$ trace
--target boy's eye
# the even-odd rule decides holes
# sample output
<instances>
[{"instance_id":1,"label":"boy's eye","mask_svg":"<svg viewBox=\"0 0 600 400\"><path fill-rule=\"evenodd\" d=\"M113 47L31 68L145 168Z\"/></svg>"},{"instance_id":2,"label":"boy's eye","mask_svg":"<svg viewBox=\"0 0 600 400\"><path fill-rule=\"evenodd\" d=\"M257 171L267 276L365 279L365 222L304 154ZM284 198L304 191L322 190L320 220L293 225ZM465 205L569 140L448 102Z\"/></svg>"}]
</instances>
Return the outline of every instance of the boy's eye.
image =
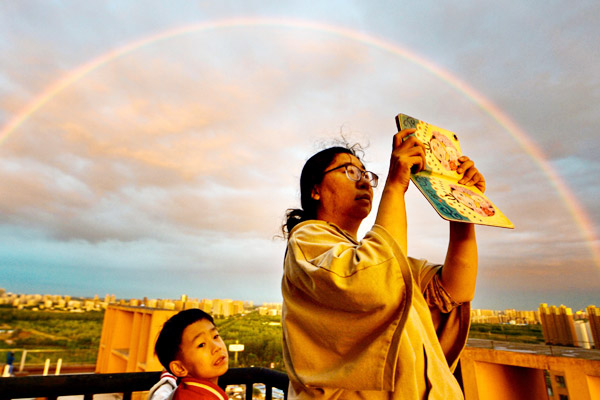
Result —
<instances>
[{"instance_id":1,"label":"boy's eye","mask_svg":"<svg viewBox=\"0 0 600 400\"><path fill-rule=\"evenodd\" d=\"M214 336L214 339L220 338L218 337L221 335L217 334Z\"/></svg>"},{"instance_id":2,"label":"boy's eye","mask_svg":"<svg viewBox=\"0 0 600 400\"><path fill-rule=\"evenodd\" d=\"M197 346L200 348L205 347L205 343L201 343Z\"/></svg>"}]
</instances>

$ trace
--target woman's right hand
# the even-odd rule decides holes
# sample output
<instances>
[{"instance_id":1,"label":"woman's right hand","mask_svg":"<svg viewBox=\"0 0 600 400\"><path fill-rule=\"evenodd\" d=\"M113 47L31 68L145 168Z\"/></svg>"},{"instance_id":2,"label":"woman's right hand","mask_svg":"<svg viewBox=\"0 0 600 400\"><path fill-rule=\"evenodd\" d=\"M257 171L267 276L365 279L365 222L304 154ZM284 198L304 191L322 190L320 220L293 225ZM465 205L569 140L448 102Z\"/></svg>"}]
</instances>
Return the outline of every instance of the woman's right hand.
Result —
<instances>
[{"instance_id":1,"label":"woman's right hand","mask_svg":"<svg viewBox=\"0 0 600 400\"><path fill-rule=\"evenodd\" d=\"M403 129L394 136L393 141L393 145L388 176L379 206L375 223L385 228L394 238L400 247L403 253L407 255L407 226L405 202L404 196L410 182L411 170L413 167L416 172L422 170L425 165L425 146L415 137L410 135L417 131L414 129Z\"/></svg>"},{"instance_id":2,"label":"woman's right hand","mask_svg":"<svg viewBox=\"0 0 600 400\"><path fill-rule=\"evenodd\" d=\"M421 171L425 166L425 146L414 136L408 136L414 133L417 129L404 129L397 133L393 138L393 147L391 155L390 164L386 187L392 186L400 189L405 193L410 183L411 170L415 172Z\"/></svg>"}]
</instances>

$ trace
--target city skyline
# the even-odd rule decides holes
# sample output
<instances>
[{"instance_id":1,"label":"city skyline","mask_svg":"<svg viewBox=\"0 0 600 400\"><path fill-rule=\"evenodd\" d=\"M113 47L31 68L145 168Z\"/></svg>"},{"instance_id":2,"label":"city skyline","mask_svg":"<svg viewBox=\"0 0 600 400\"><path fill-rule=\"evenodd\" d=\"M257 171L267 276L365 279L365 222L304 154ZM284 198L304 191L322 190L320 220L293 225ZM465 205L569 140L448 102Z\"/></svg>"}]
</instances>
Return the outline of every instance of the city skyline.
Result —
<instances>
[{"instance_id":1,"label":"city skyline","mask_svg":"<svg viewBox=\"0 0 600 400\"><path fill-rule=\"evenodd\" d=\"M183 294L176 298L165 298L131 297L117 298L114 294L75 296L68 294L34 293L15 293L0 287L0 305L6 305L6 298L12 299L37 300L42 304L44 300L51 299L55 302L59 299L79 302L81 307L81 301L93 301L102 303L104 308L109 304L115 304L129 306L138 306L142 305L152 308L181 309L184 303L189 302L187 307L201 308L200 304L204 304L207 301L226 301L241 304L245 306L259 308L268 307L281 309L282 302L270 302L256 303L250 299L223 299L192 297ZM534 318L533 314L539 314L539 308L549 304L541 302L536 309L517 309L513 308L491 309L471 308L472 317L476 315L482 317L497 317L502 315L506 317L496 323L505 323L512 319L524 318L539 322L539 316ZM567 304L551 304L550 307L566 308L578 315L587 313L588 307L597 307L592 303L583 308L579 309L574 308ZM25 303L18 304L29 307L33 304ZM166 307L164 302L169 303Z\"/></svg>"},{"instance_id":2,"label":"city skyline","mask_svg":"<svg viewBox=\"0 0 600 400\"><path fill-rule=\"evenodd\" d=\"M343 136L366 146L365 165L385 181L395 115L402 112L458 133L464 153L471 157L487 179L487 194L515 225L515 230L477 227L480 265L474 309L535 309L540 303L563 304L578 310L600 302L600 211L597 206L600 141L597 134L600 109L597 69L600 55L596 42L600 29L593 16L600 12L600 5L550 5L540 1L482 5L473 1L449 5L425 2L405 7L384 0L367 3L334 1L316 6L297 2L242 2L234 8L223 4L194 4L184 1L139 3L132 1L88 3L27 1L0 3L0 49L11 56L0 60L0 251L0 285L15 291L80 295L113 293L120 297L178 298L183 292L191 297L248 299L257 303L281 301L280 284L285 241L278 237L285 209L298 206L298 180L303 163L313 152ZM407 193L410 256L443 263L448 227L413 186ZM374 211L358 232L364 234L374 222ZM375 190L375 209L382 190Z\"/></svg>"}]
</instances>

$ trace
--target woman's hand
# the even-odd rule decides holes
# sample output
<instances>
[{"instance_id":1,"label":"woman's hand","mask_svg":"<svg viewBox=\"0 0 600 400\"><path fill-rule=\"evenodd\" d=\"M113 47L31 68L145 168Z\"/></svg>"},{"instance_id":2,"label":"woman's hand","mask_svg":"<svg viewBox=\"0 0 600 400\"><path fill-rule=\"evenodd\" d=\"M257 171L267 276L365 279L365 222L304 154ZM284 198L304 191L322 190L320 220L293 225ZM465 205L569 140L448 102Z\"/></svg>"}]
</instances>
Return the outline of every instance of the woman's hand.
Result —
<instances>
[{"instance_id":1,"label":"woman's hand","mask_svg":"<svg viewBox=\"0 0 600 400\"><path fill-rule=\"evenodd\" d=\"M475 291L478 266L478 256L476 239L474 225L469 223L454 222L450 222L450 237L448 249L441 277L442 284L454 301L461 303L470 301L473 299ZM483 193L485 190L485 180L483 176L474 165L473 161L465 156L457 158L460 163L457 169L458 174L465 173L458 183L468 186L475 186Z\"/></svg>"},{"instance_id":2,"label":"woman's hand","mask_svg":"<svg viewBox=\"0 0 600 400\"><path fill-rule=\"evenodd\" d=\"M474 162L465 156L462 156L457 159L460 163L457 169L457 173L461 174L464 172L463 177L457 182L467 186L474 186L484 193L486 188L485 181L483 176L474 165Z\"/></svg>"},{"instance_id":3,"label":"woman's hand","mask_svg":"<svg viewBox=\"0 0 600 400\"><path fill-rule=\"evenodd\" d=\"M388 177L386 185L398 185L405 193L408 188L410 181L411 170L416 173L425 167L425 146L414 136L408 136L414 133L417 129L404 129L394 135L393 142L393 147L390 161L390 165Z\"/></svg>"},{"instance_id":4,"label":"woman's hand","mask_svg":"<svg viewBox=\"0 0 600 400\"><path fill-rule=\"evenodd\" d=\"M406 255L407 249L407 227L405 201L404 197L410 182L411 169L417 172L423 169L425 165L425 147L415 136L407 137L417 131L414 129L403 129L394 136L389 171L386 183L382 193L382 197L379 206L375 223L385 228L397 242L402 252Z\"/></svg>"}]
</instances>

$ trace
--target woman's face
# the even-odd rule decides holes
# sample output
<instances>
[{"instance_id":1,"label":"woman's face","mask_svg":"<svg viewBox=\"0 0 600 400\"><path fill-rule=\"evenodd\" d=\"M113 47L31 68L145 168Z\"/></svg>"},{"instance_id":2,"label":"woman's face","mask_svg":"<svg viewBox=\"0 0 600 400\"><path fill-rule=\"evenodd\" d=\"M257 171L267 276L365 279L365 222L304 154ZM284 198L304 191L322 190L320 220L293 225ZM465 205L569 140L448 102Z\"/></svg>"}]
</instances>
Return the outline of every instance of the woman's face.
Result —
<instances>
[{"instance_id":1,"label":"woman's face","mask_svg":"<svg viewBox=\"0 0 600 400\"><path fill-rule=\"evenodd\" d=\"M373 196L373 191L371 186L364 176L357 182L348 179L345 168L341 167L325 174L321 183L315 186L312 195L313 199L319 200L319 206L317 212L318 218L326 221L335 223L343 227L349 222L362 221L371 211ZM349 154L343 153L337 154L331 163L326 169L326 171L347 164L352 164L358 167L363 171L366 170L358 158Z\"/></svg>"}]
</instances>

